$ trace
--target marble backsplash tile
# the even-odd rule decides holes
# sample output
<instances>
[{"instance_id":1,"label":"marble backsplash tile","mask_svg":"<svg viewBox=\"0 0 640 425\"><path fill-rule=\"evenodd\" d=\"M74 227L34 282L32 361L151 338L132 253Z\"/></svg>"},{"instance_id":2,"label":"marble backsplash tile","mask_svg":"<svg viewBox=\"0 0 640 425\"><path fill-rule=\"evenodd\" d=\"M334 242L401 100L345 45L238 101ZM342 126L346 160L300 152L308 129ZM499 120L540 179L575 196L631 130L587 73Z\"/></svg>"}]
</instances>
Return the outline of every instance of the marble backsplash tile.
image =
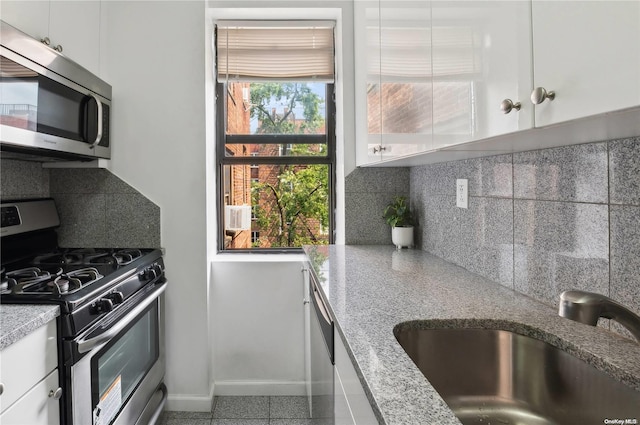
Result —
<instances>
[{"instance_id":1,"label":"marble backsplash tile","mask_svg":"<svg viewBox=\"0 0 640 425\"><path fill-rule=\"evenodd\" d=\"M557 306L560 292L570 289L580 289L601 293L619 301L640 315L640 137L414 167L410 171L410 200L418 218L417 247L552 306ZM456 178L467 178L469 182L469 208L465 210L455 207L455 182ZM613 330L625 334L624 330L615 324L610 324ZM609 321L602 320L603 326L609 326Z\"/></svg>"},{"instance_id":2,"label":"marble backsplash tile","mask_svg":"<svg viewBox=\"0 0 640 425\"><path fill-rule=\"evenodd\" d=\"M514 200L514 289L552 305L557 305L561 292L573 289L604 293L608 293L609 282L608 209L606 205L525 200Z\"/></svg>"},{"instance_id":3,"label":"marble backsplash tile","mask_svg":"<svg viewBox=\"0 0 640 425\"><path fill-rule=\"evenodd\" d=\"M609 180L610 204L640 205L640 150L638 146L640 145L640 137L615 141L609 143Z\"/></svg>"},{"instance_id":4,"label":"marble backsplash tile","mask_svg":"<svg viewBox=\"0 0 640 425\"><path fill-rule=\"evenodd\" d=\"M409 168L357 168L345 178L345 243L358 245L371 244L391 244L391 230L382 217L383 209L397 196L404 196L409 198L410 178Z\"/></svg>"},{"instance_id":5,"label":"marble backsplash tile","mask_svg":"<svg viewBox=\"0 0 640 425\"><path fill-rule=\"evenodd\" d=\"M1 175L0 186L2 199L17 199L51 197L55 200L61 220L61 226L57 229L59 245L63 247L161 247L160 232L160 209L143 195L108 170L91 168L85 169L44 169L41 163L15 160L1 159L0 164Z\"/></svg>"},{"instance_id":6,"label":"marble backsplash tile","mask_svg":"<svg viewBox=\"0 0 640 425\"><path fill-rule=\"evenodd\" d=\"M130 247L143 248L160 246L160 209L132 187L105 169L51 169L51 195L56 201L63 224L58 231L60 245L66 247Z\"/></svg>"},{"instance_id":7,"label":"marble backsplash tile","mask_svg":"<svg viewBox=\"0 0 640 425\"><path fill-rule=\"evenodd\" d=\"M49 197L50 185L49 170L43 169L41 163L16 160L2 159L0 162L0 195L3 200L37 198Z\"/></svg>"},{"instance_id":8,"label":"marble backsplash tile","mask_svg":"<svg viewBox=\"0 0 640 425\"><path fill-rule=\"evenodd\" d=\"M514 198L525 199L551 200L573 202L607 203L608 197L607 186L608 174L607 142L588 144L518 153L513 154Z\"/></svg>"}]
</instances>

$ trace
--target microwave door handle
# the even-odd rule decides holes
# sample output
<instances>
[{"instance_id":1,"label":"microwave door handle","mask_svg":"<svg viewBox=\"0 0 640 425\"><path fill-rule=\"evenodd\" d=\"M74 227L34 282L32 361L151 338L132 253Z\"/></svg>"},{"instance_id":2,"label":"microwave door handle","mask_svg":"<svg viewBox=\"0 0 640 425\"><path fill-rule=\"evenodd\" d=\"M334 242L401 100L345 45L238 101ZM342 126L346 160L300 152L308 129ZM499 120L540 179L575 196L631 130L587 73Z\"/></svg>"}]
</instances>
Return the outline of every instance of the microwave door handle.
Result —
<instances>
[{"instance_id":1,"label":"microwave door handle","mask_svg":"<svg viewBox=\"0 0 640 425\"><path fill-rule=\"evenodd\" d=\"M95 347L107 342L117 335L128 325L132 322L150 305L165 291L167 284L163 283L161 286L155 289L130 311L123 317L118 320L114 325L98 335L89 339L81 339L77 344L78 352L81 354L91 351Z\"/></svg>"},{"instance_id":2,"label":"microwave door handle","mask_svg":"<svg viewBox=\"0 0 640 425\"><path fill-rule=\"evenodd\" d=\"M91 143L90 148L94 148L101 141L103 134L103 108L101 100L94 94L90 92L87 94L96 101L97 105L97 134L95 140Z\"/></svg>"}]
</instances>

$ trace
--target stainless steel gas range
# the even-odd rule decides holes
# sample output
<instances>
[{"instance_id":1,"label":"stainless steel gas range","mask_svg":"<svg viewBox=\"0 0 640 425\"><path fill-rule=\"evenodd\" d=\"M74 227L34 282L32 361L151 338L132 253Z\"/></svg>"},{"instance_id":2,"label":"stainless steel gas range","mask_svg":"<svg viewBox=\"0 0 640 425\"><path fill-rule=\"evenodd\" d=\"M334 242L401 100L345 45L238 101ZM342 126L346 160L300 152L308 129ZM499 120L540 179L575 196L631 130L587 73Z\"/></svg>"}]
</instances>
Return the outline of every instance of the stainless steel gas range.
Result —
<instances>
[{"instance_id":1,"label":"stainless steel gas range","mask_svg":"<svg viewBox=\"0 0 640 425\"><path fill-rule=\"evenodd\" d=\"M61 423L67 425L143 425L156 423L166 399L167 391L163 382L165 369L163 312L166 283L162 253L159 249L108 248L68 249L58 247L55 228L60 224L53 199L1 202L2 277L0 284L0 304L58 304L61 312L57 322L59 370L63 391L61 402Z\"/></svg>"}]
</instances>

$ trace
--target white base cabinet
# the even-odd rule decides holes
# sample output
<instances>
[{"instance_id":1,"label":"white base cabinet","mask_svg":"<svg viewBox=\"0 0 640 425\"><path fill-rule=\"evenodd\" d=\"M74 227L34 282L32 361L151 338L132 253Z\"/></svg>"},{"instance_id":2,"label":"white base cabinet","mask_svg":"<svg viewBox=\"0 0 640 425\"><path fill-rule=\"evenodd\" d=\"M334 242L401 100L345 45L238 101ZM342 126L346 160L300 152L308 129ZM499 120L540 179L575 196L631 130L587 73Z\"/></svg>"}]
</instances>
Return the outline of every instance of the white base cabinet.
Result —
<instances>
[{"instance_id":1,"label":"white base cabinet","mask_svg":"<svg viewBox=\"0 0 640 425\"><path fill-rule=\"evenodd\" d=\"M0 352L0 382L2 389L0 397L0 425L54 425L59 424L59 402L61 391L58 380L57 357L57 346L56 323L52 321L31 333Z\"/></svg>"},{"instance_id":2,"label":"white base cabinet","mask_svg":"<svg viewBox=\"0 0 640 425\"><path fill-rule=\"evenodd\" d=\"M353 365L340 336L336 334L334 343L335 359L335 377L334 381L335 389L335 425L376 425L379 423L375 416L372 408L357 375Z\"/></svg>"},{"instance_id":3,"label":"white base cabinet","mask_svg":"<svg viewBox=\"0 0 640 425\"><path fill-rule=\"evenodd\" d=\"M58 370L54 369L45 379L41 381L4 412L0 416L0 425L50 425L59 424L59 409L60 409L58 396L55 391L59 387L58 374Z\"/></svg>"}]
</instances>

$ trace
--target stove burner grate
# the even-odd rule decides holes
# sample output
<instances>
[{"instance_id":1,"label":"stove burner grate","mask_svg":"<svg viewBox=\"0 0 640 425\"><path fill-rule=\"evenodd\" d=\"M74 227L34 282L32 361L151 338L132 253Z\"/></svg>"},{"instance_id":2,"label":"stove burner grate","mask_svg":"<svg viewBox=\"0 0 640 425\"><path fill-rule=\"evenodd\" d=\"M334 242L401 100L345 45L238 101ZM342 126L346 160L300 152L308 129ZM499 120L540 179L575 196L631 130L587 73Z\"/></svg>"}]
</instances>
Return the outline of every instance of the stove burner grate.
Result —
<instances>
[{"instance_id":1,"label":"stove burner grate","mask_svg":"<svg viewBox=\"0 0 640 425\"><path fill-rule=\"evenodd\" d=\"M88 267L65 272L60 268L53 272L46 271L36 267L30 267L22 269L8 272L5 273L5 278L0 285L0 291L4 292L10 290L11 294L22 294L26 293L59 295L61 294L72 293L100 279L105 276L100 274L96 268Z\"/></svg>"},{"instance_id":2,"label":"stove burner grate","mask_svg":"<svg viewBox=\"0 0 640 425\"><path fill-rule=\"evenodd\" d=\"M143 255L142 251L138 249L103 249L89 248L87 249L80 249L44 254L39 256L34 259L34 264L49 264L72 265L113 265L118 266L127 265Z\"/></svg>"}]
</instances>

